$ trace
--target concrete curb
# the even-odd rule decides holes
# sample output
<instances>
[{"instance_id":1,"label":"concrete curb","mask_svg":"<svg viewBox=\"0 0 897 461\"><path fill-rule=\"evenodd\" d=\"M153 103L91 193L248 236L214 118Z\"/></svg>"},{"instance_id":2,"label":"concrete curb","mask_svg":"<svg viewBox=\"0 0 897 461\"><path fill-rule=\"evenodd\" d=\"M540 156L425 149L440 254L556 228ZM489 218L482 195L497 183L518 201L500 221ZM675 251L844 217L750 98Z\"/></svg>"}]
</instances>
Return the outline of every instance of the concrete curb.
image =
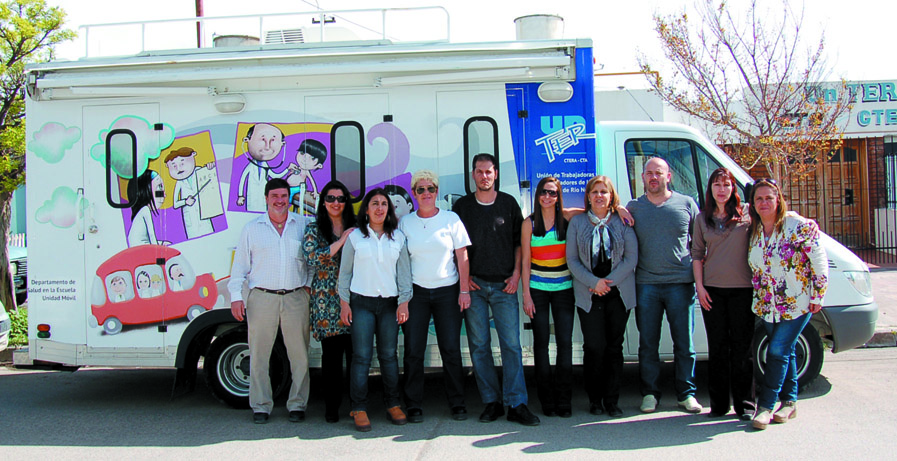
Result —
<instances>
[{"instance_id":1,"label":"concrete curb","mask_svg":"<svg viewBox=\"0 0 897 461\"><path fill-rule=\"evenodd\" d=\"M897 329L891 329L893 330L877 331L863 347L864 348L897 347Z\"/></svg>"}]
</instances>

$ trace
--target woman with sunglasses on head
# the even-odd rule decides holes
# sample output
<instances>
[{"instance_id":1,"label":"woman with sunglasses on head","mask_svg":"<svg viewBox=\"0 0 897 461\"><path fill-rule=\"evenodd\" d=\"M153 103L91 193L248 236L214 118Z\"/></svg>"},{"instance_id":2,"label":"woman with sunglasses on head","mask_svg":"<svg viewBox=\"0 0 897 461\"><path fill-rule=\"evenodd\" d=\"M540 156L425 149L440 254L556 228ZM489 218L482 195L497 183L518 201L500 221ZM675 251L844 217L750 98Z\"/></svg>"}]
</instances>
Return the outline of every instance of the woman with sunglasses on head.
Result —
<instances>
[{"instance_id":1,"label":"woman with sunglasses on head","mask_svg":"<svg viewBox=\"0 0 897 461\"><path fill-rule=\"evenodd\" d=\"M548 416L560 416L566 418L572 416L572 339L575 307L572 278L566 262L566 238L568 221L575 213L564 210L561 185L559 179L549 176L540 180L536 187L535 196L538 206L531 215L523 221L521 231L521 247L523 299L523 311L531 320L533 335L533 348L538 397L544 414ZM550 319L554 320L556 346L556 367L552 376L549 358Z\"/></svg>"},{"instance_id":2,"label":"woman with sunglasses on head","mask_svg":"<svg viewBox=\"0 0 897 461\"><path fill-rule=\"evenodd\" d=\"M711 408L710 417L726 416L730 408L730 395L737 418L745 420L750 418L744 402L750 402L753 373L750 350L754 331L754 317L751 310L752 294L751 271L746 258L751 220L746 205L742 206L736 190L736 180L727 168L719 168L712 172L708 181L703 208L695 220L691 250L697 298L701 306L708 341L709 365L708 379Z\"/></svg>"},{"instance_id":3,"label":"woman with sunglasses on head","mask_svg":"<svg viewBox=\"0 0 897 461\"><path fill-rule=\"evenodd\" d=\"M781 191L773 180L761 180L754 184L750 208L751 222L748 260L753 274L753 311L760 318L768 336L765 373L757 396L757 406L752 424L754 428L762 430L771 422L784 423L795 417L798 388L796 369L795 344L813 314L820 311L828 282L828 263L825 251L820 243L820 232L816 223L787 210L787 204ZM777 399L782 405L774 412Z\"/></svg>"},{"instance_id":4,"label":"woman with sunglasses on head","mask_svg":"<svg viewBox=\"0 0 897 461\"><path fill-rule=\"evenodd\" d=\"M404 335L404 391L408 420L413 423L423 422L422 402L424 397L424 365L430 321L432 316L443 369L445 390L453 420L466 420L467 414L464 398L464 375L462 365L460 339L463 311L470 306L468 257L466 248L472 243L463 224L454 212L437 208L439 179L431 170L420 170L413 174L411 184L417 210L403 217L398 225L407 238L411 262L413 293L409 306L410 318L402 327Z\"/></svg>"},{"instance_id":5,"label":"woman with sunglasses on head","mask_svg":"<svg viewBox=\"0 0 897 461\"><path fill-rule=\"evenodd\" d=\"M566 258L574 283L575 301L583 335L583 359L585 386L589 397L591 414L600 416L605 410L610 417L618 417L624 415L618 404L623 364L623 339L630 313L636 303L635 272L638 256L638 241L634 230L623 222L622 215L623 211L612 181L607 176L597 176L590 179L586 186L585 206L587 213L572 217L567 234Z\"/></svg>"},{"instance_id":6,"label":"woman with sunglasses on head","mask_svg":"<svg viewBox=\"0 0 897 461\"><path fill-rule=\"evenodd\" d=\"M384 188L374 188L364 198L358 213L357 229L351 232L344 246L339 275L339 291L342 323L350 326L353 354L350 370L350 401L356 430L363 432L371 431L371 424L367 414L368 377L373 353L374 338L376 334L378 359L384 390L384 399L387 409L387 419L396 425L406 425L407 419L401 408L400 400L397 352L398 327L409 319L408 303L412 296L410 262L405 235L398 227L393 204Z\"/></svg>"},{"instance_id":7,"label":"woman with sunglasses on head","mask_svg":"<svg viewBox=\"0 0 897 461\"><path fill-rule=\"evenodd\" d=\"M337 286L339 273L341 251L354 227L355 217L348 189L339 181L334 180L326 184L321 191L321 197L316 210L317 221L306 225L303 247L305 258L312 274L310 312L310 324L313 336L322 346L322 369L325 393L325 418L328 423L339 422L339 408L342 400L343 382L343 360L344 356L348 368L352 361L352 342L349 325L340 320L340 306Z\"/></svg>"}]
</instances>

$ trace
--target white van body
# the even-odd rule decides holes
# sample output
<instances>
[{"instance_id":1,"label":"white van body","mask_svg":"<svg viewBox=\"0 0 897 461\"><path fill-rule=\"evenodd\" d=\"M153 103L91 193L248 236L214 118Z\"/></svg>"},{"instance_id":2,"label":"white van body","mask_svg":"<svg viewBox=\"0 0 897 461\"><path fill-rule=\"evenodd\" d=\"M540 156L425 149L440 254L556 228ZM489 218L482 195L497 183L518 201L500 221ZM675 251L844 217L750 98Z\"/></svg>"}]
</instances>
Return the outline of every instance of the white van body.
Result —
<instances>
[{"instance_id":1,"label":"white van body","mask_svg":"<svg viewBox=\"0 0 897 461\"><path fill-rule=\"evenodd\" d=\"M439 174L442 208L469 191L470 157L482 151L498 155L500 189L518 198L526 213L532 202L532 186L548 173L562 178L567 204L582 203L584 183L596 173L613 177L624 202L641 191L626 187L639 175L627 170L626 143L633 139L678 140L693 148L695 165L724 165L734 171L742 188L751 179L729 158L695 130L679 125L648 123L595 123L590 40L543 40L469 44L431 43L396 44L378 39L367 42L269 45L145 52L130 56L38 64L28 67L27 134L29 257L29 356L38 364L178 367L178 387L192 388L200 356L215 395L233 405L244 405L249 384L245 324L232 319L226 285L236 241L243 226L261 212L253 202L252 176L287 176L303 143L313 140L327 149L326 159L311 174L315 181L293 181L299 198L335 177L346 183L357 200L371 187L389 184L410 188L410 174L425 167ZM872 335L877 312L869 287L867 267L854 255L830 239L825 241L833 272L824 310L812 322L820 334L832 340L836 351L857 347ZM249 131L260 124L277 127L285 138L282 149L263 163L248 153ZM136 178L151 170L152 190L162 193L158 210L130 208L137 203ZM284 390L289 379L283 349L276 347L272 358L275 389ZM699 313L696 317L695 342L699 357L706 358L706 340ZM624 348L629 360L638 357L634 315ZM522 332L525 363L532 364L532 337L525 326ZM807 358L817 374L822 360L819 335L809 341L820 348ZM187 170L179 170L173 152L188 147ZM441 364L433 335L428 353L428 367ZM320 346L312 343L311 365L319 364ZM663 357L671 357L672 345L664 335ZM581 363L581 347L575 346L574 361ZM575 328L575 343L582 344L579 329ZM300 214L314 208L298 205Z\"/></svg>"}]
</instances>

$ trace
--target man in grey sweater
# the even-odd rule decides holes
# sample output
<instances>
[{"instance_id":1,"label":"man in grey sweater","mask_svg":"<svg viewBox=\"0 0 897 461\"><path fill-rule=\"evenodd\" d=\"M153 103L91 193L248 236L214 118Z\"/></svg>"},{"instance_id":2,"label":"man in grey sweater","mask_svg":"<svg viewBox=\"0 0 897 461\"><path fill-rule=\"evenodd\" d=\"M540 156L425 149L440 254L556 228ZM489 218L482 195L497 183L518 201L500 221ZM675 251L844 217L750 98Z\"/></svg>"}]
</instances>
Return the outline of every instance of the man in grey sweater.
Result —
<instances>
[{"instance_id":1,"label":"man in grey sweater","mask_svg":"<svg viewBox=\"0 0 897 461\"><path fill-rule=\"evenodd\" d=\"M694 397L696 389L694 382L695 355L693 343L695 290L689 246L693 223L700 209L692 198L669 190L668 185L672 177L669 166L663 159L654 156L645 164L642 176L646 193L628 204L627 208L635 219L635 230L638 240L639 254L636 272L637 295L636 318L639 335L639 364L642 396L641 412L649 413L654 412L661 396L658 383L660 372L659 347L663 317L666 312L674 347L675 387L679 406L688 412L698 413L703 409Z\"/></svg>"}]
</instances>

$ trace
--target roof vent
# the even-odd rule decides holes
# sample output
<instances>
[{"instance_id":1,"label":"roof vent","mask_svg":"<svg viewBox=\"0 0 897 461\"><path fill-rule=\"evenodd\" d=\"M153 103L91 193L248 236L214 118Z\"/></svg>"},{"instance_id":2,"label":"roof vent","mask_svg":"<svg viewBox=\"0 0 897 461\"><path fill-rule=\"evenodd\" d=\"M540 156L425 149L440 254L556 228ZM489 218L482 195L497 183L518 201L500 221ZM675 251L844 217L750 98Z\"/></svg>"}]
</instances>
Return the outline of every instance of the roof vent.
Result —
<instances>
[{"instance_id":1,"label":"roof vent","mask_svg":"<svg viewBox=\"0 0 897 461\"><path fill-rule=\"evenodd\" d=\"M266 32L265 39L265 44L279 44L302 43L306 42L301 28L295 29L270 30Z\"/></svg>"},{"instance_id":2,"label":"roof vent","mask_svg":"<svg viewBox=\"0 0 897 461\"><path fill-rule=\"evenodd\" d=\"M564 21L562 17L556 15L542 14L535 14L515 18L517 40L535 40L558 39L563 38L564 28Z\"/></svg>"},{"instance_id":3,"label":"roof vent","mask_svg":"<svg viewBox=\"0 0 897 461\"><path fill-rule=\"evenodd\" d=\"M257 37L245 35L221 35L213 37L213 47L227 47L250 46L255 46L259 45L259 38Z\"/></svg>"}]
</instances>

